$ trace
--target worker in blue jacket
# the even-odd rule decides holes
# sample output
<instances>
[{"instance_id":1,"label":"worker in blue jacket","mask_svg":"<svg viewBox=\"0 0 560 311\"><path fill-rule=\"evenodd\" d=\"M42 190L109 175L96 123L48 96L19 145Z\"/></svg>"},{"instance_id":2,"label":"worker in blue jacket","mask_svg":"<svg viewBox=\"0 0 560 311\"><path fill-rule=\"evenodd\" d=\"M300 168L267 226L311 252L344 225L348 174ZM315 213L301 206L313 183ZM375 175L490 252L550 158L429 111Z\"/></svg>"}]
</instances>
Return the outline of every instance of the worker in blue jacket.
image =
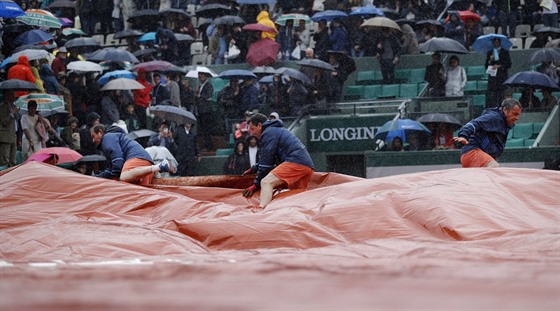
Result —
<instances>
[{"instance_id":1,"label":"worker in blue jacket","mask_svg":"<svg viewBox=\"0 0 560 311\"><path fill-rule=\"evenodd\" d=\"M243 197L251 197L256 191L261 190L260 197L260 207L263 208L272 200L273 190L282 188L295 189L302 189L306 190L309 182L314 172L314 164L304 144L293 134L288 130L284 128L284 124L280 119L272 120L268 120L266 116L257 112L249 120L250 131L259 139L260 151L260 158L258 163L243 173L243 175L253 173L257 173L256 177L252 186L243 191Z\"/></svg>"},{"instance_id":2,"label":"worker in blue jacket","mask_svg":"<svg viewBox=\"0 0 560 311\"><path fill-rule=\"evenodd\" d=\"M518 120L521 114L522 108L521 104L515 99L509 98L502 102L501 107L491 108L484 110L481 116L470 121L461 128L458 134L458 137L454 137L454 141L464 144L461 151L461 161L462 167L498 167L500 166L496 160L503 152L507 139L508 133Z\"/></svg>"},{"instance_id":3,"label":"worker in blue jacket","mask_svg":"<svg viewBox=\"0 0 560 311\"><path fill-rule=\"evenodd\" d=\"M108 169L96 175L96 177L111 179L118 179L125 182L136 183L143 185L151 184L155 172L174 172L174 169L166 159L159 164L154 165L152 158L144 148L137 142L127 137L123 129L117 126L111 126L107 127L101 123L92 127L90 130L91 137L93 141L103 152L110 165Z\"/></svg>"}]
</instances>

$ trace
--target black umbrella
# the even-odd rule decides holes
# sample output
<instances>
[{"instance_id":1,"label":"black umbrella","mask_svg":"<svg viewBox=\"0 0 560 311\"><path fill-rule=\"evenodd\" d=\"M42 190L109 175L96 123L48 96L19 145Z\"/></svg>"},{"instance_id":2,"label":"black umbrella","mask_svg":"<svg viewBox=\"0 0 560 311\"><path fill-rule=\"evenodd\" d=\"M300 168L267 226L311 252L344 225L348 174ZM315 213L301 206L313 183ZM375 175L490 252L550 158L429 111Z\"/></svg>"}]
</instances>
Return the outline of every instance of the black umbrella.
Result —
<instances>
[{"instance_id":1,"label":"black umbrella","mask_svg":"<svg viewBox=\"0 0 560 311\"><path fill-rule=\"evenodd\" d=\"M318 59L304 59L300 61L299 60L297 64L301 66L311 67L316 68L323 69L331 71L334 71L335 69L332 65L326 62L322 61Z\"/></svg>"},{"instance_id":2,"label":"black umbrella","mask_svg":"<svg viewBox=\"0 0 560 311\"><path fill-rule=\"evenodd\" d=\"M180 9L170 8L160 11L159 10L159 15L164 17L168 19L169 20L173 20L190 19L190 15L185 11Z\"/></svg>"},{"instance_id":3,"label":"black umbrella","mask_svg":"<svg viewBox=\"0 0 560 311\"><path fill-rule=\"evenodd\" d=\"M197 120L193 113L185 109L174 106L166 105L158 105L150 107L150 112L161 119L166 120L171 122L175 122L178 124L185 124L189 123L192 124L196 124Z\"/></svg>"},{"instance_id":4,"label":"black umbrella","mask_svg":"<svg viewBox=\"0 0 560 311\"><path fill-rule=\"evenodd\" d=\"M105 156L98 154L91 154L93 155L88 155L84 156L76 161L75 163L77 164L81 163L96 162L103 162L107 160Z\"/></svg>"},{"instance_id":5,"label":"black umbrella","mask_svg":"<svg viewBox=\"0 0 560 311\"><path fill-rule=\"evenodd\" d=\"M452 53L467 54L469 51L461 44L457 41L449 38L443 37L436 37L429 40L424 43L419 47L419 51L424 52L435 52Z\"/></svg>"},{"instance_id":6,"label":"black umbrella","mask_svg":"<svg viewBox=\"0 0 560 311\"><path fill-rule=\"evenodd\" d=\"M45 45L22 45L20 46L19 46L12 51L14 54L25 50L32 49L42 50L46 50Z\"/></svg>"},{"instance_id":7,"label":"black umbrella","mask_svg":"<svg viewBox=\"0 0 560 311\"><path fill-rule=\"evenodd\" d=\"M0 90L38 90L38 89L35 84L27 81L16 79L12 79L1 82L0 83Z\"/></svg>"},{"instance_id":8,"label":"black umbrella","mask_svg":"<svg viewBox=\"0 0 560 311\"><path fill-rule=\"evenodd\" d=\"M138 138L149 137L154 134L158 134L156 132L148 129L140 129L142 130L133 131L127 134L127 137L134 140Z\"/></svg>"},{"instance_id":9,"label":"black umbrella","mask_svg":"<svg viewBox=\"0 0 560 311\"><path fill-rule=\"evenodd\" d=\"M241 17L237 16L230 15L226 15L215 19L213 22L213 24L218 25L226 25L241 24L245 24L244 20Z\"/></svg>"},{"instance_id":10,"label":"black umbrella","mask_svg":"<svg viewBox=\"0 0 560 311\"><path fill-rule=\"evenodd\" d=\"M224 79L232 80L231 79L237 80L244 79L253 79L257 78L255 74L252 72L247 70L237 69L229 69L231 70L226 70L220 73L218 77Z\"/></svg>"},{"instance_id":11,"label":"black umbrella","mask_svg":"<svg viewBox=\"0 0 560 311\"><path fill-rule=\"evenodd\" d=\"M311 81L308 76L301 72L301 71L291 68L285 67L281 67L276 70L276 73L279 74L287 76L293 79L299 80L305 84L312 85Z\"/></svg>"},{"instance_id":12,"label":"black umbrella","mask_svg":"<svg viewBox=\"0 0 560 311\"><path fill-rule=\"evenodd\" d=\"M550 27L546 26L548 27L541 27L533 31L533 35L540 33L550 34L551 33L560 34L560 28Z\"/></svg>"},{"instance_id":13,"label":"black umbrella","mask_svg":"<svg viewBox=\"0 0 560 311\"><path fill-rule=\"evenodd\" d=\"M422 123L422 124L439 123L443 123L447 124L452 127L453 127L453 131L461 127L462 125L460 121L451 115L442 113L429 113L418 118L416 121Z\"/></svg>"},{"instance_id":14,"label":"black umbrella","mask_svg":"<svg viewBox=\"0 0 560 311\"><path fill-rule=\"evenodd\" d=\"M194 41L195 39L191 36L187 34L177 33L174 34L174 35L177 41L181 42L184 41Z\"/></svg>"},{"instance_id":15,"label":"black umbrella","mask_svg":"<svg viewBox=\"0 0 560 311\"><path fill-rule=\"evenodd\" d=\"M139 10L135 12L129 17L127 21L131 23L140 23L148 21L159 20L160 16L159 17L159 13L157 10L149 9L145 9L143 10Z\"/></svg>"},{"instance_id":16,"label":"black umbrella","mask_svg":"<svg viewBox=\"0 0 560 311\"><path fill-rule=\"evenodd\" d=\"M118 62L122 62L139 63L140 61L131 53L125 50L113 48L105 48L95 52L90 55L87 60L99 62L104 61Z\"/></svg>"},{"instance_id":17,"label":"black umbrella","mask_svg":"<svg viewBox=\"0 0 560 311\"><path fill-rule=\"evenodd\" d=\"M208 18L213 18L230 14L231 10L228 6L223 5L219 4L210 4L200 7L195 13L197 17Z\"/></svg>"},{"instance_id":18,"label":"black umbrella","mask_svg":"<svg viewBox=\"0 0 560 311\"><path fill-rule=\"evenodd\" d=\"M153 54L157 52L157 50L152 48L148 48L140 50L139 50L133 53L133 55L137 57L137 58Z\"/></svg>"},{"instance_id":19,"label":"black umbrella","mask_svg":"<svg viewBox=\"0 0 560 311\"><path fill-rule=\"evenodd\" d=\"M48 8L51 10L62 9L75 9L76 5L74 1L66 0L59 0L57 1L52 3L48 5Z\"/></svg>"},{"instance_id":20,"label":"black umbrella","mask_svg":"<svg viewBox=\"0 0 560 311\"><path fill-rule=\"evenodd\" d=\"M525 87L530 86L539 89L559 89L557 82L555 81L547 75L539 72L529 71L522 71L524 72L519 72L513 75L509 78L502 84L507 85Z\"/></svg>"},{"instance_id":21,"label":"black umbrella","mask_svg":"<svg viewBox=\"0 0 560 311\"><path fill-rule=\"evenodd\" d=\"M431 19L426 19L428 20L420 20L415 23L416 28L417 27L420 27L426 25L433 25L439 27L444 28L444 25L439 22L439 21Z\"/></svg>"},{"instance_id":22,"label":"black umbrella","mask_svg":"<svg viewBox=\"0 0 560 311\"><path fill-rule=\"evenodd\" d=\"M126 30L120 31L116 33L115 32L114 39L121 39L134 38L142 36L145 33L143 32L138 30L132 29L128 29Z\"/></svg>"},{"instance_id":23,"label":"black umbrella","mask_svg":"<svg viewBox=\"0 0 560 311\"><path fill-rule=\"evenodd\" d=\"M75 38L68 41L66 43L64 46L69 50L75 48L82 49L86 49L91 48L96 49L101 48L100 44L94 39L90 37L81 37L79 38Z\"/></svg>"},{"instance_id":24,"label":"black umbrella","mask_svg":"<svg viewBox=\"0 0 560 311\"><path fill-rule=\"evenodd\" d=\"M172 73L179 73L186 74L187 72L188 71L184 68L174 65L170 67L163 70L163 72Z\"/></svg>"},{"instance_id":25,"label":"black umbrella","mask_svg":"<svg viewBox=\"0 0 560 311\"><path fill-rule=\"evenodd\" d=\"M560 60L560 48L543 48L531 54L530 58L529 56L528 64L539 64L543 62L553 61L557 61Z\"/></svg>"}]
</instances>

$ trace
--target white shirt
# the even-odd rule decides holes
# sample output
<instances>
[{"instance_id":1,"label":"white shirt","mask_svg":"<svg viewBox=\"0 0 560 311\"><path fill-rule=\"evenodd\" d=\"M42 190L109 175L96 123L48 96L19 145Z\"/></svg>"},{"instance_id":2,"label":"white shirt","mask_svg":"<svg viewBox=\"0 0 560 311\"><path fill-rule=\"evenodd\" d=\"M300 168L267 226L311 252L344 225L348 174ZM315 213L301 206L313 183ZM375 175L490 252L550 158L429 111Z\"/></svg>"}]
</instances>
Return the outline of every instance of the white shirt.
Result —
<instances>
[{"instance_id":1,"label":"white shirt","mask_svg":"<svg viewBox=\"0 0 560 311\"><path fill-rule=\"evenodd\" d=\"M257 162L257 155L258 147L250 147L249 145L248 149L250 161L250 165L252 166L256 164Z\"/></svg>"}]
</instances>

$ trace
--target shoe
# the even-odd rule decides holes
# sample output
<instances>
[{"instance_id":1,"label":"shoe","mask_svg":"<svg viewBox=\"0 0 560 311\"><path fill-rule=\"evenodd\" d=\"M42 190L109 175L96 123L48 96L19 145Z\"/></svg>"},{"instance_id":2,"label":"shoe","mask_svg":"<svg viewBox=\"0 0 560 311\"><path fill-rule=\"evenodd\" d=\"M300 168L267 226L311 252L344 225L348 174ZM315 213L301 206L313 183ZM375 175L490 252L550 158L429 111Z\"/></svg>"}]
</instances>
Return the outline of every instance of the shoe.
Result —
<instances>
[{"instance_id":1,"label":"shoe","mask_svg":"<svg viewBox=\"0 0 560 311\"><path fill-rule=\"evenodd\" d=\"M174 173L175 171L171 163L166 159L165 159L159 164L160 172L162 173L167 172Z\"/></svg>"}]
</instances>

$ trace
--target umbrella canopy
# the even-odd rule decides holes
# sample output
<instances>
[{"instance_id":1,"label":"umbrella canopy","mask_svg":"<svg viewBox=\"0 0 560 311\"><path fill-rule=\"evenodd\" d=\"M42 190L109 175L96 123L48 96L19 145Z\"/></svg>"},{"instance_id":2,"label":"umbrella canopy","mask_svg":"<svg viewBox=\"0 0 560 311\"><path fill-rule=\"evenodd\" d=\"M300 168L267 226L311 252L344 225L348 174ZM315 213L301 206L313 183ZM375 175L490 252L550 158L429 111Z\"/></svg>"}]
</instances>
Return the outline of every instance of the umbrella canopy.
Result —
<instances>
[{"instance_id":1,"label":"umbrella canopy","mask_svg":"<svg viewBox=\"0 0 560 311\"><path fill-rule=\"evenodd\" d=\"M216 25L226 25L241 24L245 24L245 22L241 17L232 15L227 15L215 19L212 23Z\"/></svg>"},{"instance_id":2,"label":"umbrella canopy","mask_svg":"<svg viewBox=\"0 0 560 311\"><path fill-rule=\"evenodd\" d=\"M198 78L198 73L204 73L210 76L211 77L216 77L219 75L207 67L203 66L189 66L191 67L187 67L187 72L186 77L193 78Z\"/></svg>"},{"instance_id":3,"label":"umbrella canopy","mask_svg":"<svg viewBox=\"0 0 560 311\"><path fill-rule=\"evenodd\" d=\"M358 16L365 17L373 15L381 16L385 16L384 12L373 6L363 6L365 7L360 7L353 9L349 15L352 16Z\"/></svg>"},{"instance_id":4,"label":"umbrella canopy","mask_svg":"<svg viewBox=\"0 0 560 311\"><path fill-rule=\"evenodd\" d=\"M428 135L432 132L425 126L423 124L411 119L398 119L386 122L381 128L380 127L374 137L374 140L381 139L381 140L390 141L395 137L398 136L405 142L407 141L407 136L413 134Z\"/></svg>"},{"instance_id":5,"label":"umbrella canopy","mask_svg":"<svg viewBox=\"0 0 560 311\"><path fill-rule=\"evenodd\" d=\"M457 41L449 38L443 37L435 37L420 45L419 51L425 53L432 52L455 53L466 54L470 52L461 44Z\"/></svg>"},{"instance_id":6,"label":"umbrella canopy","mask_svg":"<svg viewBox=\"0 0 560 311\"><path fill-rule=\"evenodd\" d=\"M19 16L25 15L25 13L22 9L18 4L11 0L0 0L0 18L15 18Z\"/></svg>"},{"instance_id":7,"label":"umbrella canopy","mask_svg":"<svg viewBox=\"0 0 560 311\"><path fill-rule=\"evenodd\" d=\"M322 61L318 59L304 59L302 60L297 62L298 65L303 66L316 68L323 69L331 71L334 71L335 69L332 65L326 62Z\"/></svg>"},{"instance_id":8,"label":"umbrella canopy","mask_svg":"<svg viewBox=\"0 0 560 311\"><path fill-rule=\"evenodd\" d=\"M277 70L272 67L268 66L258 66L253 69L252 72L256 74L274 74L276 71Z\"/></svg>"},{"instance_id":9,"label":"umbrella canopy","mask_svg":"<svg viewBox=\"0 0 560 311\"><path fill-rule=\"evenodd\" d=\"M51 110L41 111L41 115L44 117L49 117L53 115L59 114L64 115L68 115L69 113L67 110L63 109L55 109ZM23 108L21 111L25 111Z\"/></svg>"},{"instance_id":10,"label":"umbrella canopy","mask_svg":"<svg viewBox=\"0 0 560 311\"><path fill-rule=\"evenodd\" d=\"M62 30L62 34L65 36L87 36L87 34L83 31L81 29L73 28L65 28Z\"/></svg>"},{"instance_id":11,"label":"umbrella canopy","mask_svg":"<svg viewBox=\"0 0 560 311\"><path fill-rule=\"evenodd\" d=\"M277 42L268 38L264 38L254 43L250 46L247 54L246 61L253 66L266 66L272 64L276 62L278 53L280 46Z\"/></svg>"},{"instance_id":12,"label":"umbrella canopy","mask_svg":"<svg viewBox=\"0 0 560 311\"><path fill-rule=\"evenodd\" d=\"M287 20L293 20L296 25L298 24L300 20L304 20L306 24L311 23L311 18L307 15L294 13L292 14L284 14L280 16L276 19L275 24L277 24L283 26L285 25Z\"/></svg>"},{"instance_id":13,"label":"umbrella canopy","mask_svg":"<svg viewBox=\"0 0 560 311\"><path fill-rule=\"evenodd\" d=\"M131 71L136 71L142 68L147 71L162 71L169 67L173 66L173 64L166 61L156 60L154 61L145 62L134 65L131 69Z\"/></svg>"},{"instance_id":14,"label":"umbrella canopy","mask_svg":"<svg viewBox=\"0 0 560 311\"><path fill-rule=\"evenodd\" d=\"M150 112L161 119L166 120L171 122L175 122L178 124L184 124L188 123L192 124L196 124L197 120L195 116L189 111L183 108L167 105L158 105L150 107Z\"/></svg>"},{"instance_id":15,"label":"umbrella canopy","mask_svg":"<svg viewBox=\"0 0 560 311\"><path fill-rule=\"evenodd\" d=\"M44 148L36 152L30 156L30 160L35 157L41 158L43 157L39 155L46 155L53 154L58 156L58 164L69 163L75 162L82 158L83 156L74 150L66 147L51 147L49 148Z\"/></svg>"},{"instance_id":16,"label":"umbrella canopy","mask_svg":"<svg viewBox=\"0 0 560 311\"><path fill-rule=\"evenodd\" d=\"M301 72L301 71L291 68L285 67L281 67L276 70L276 74L281 74L281 75L289 77L289 78L298 80L305 84L312 85L311 81L308 76Z\"/></svg>"},{"instance_id":17,"label":"umbrella canopy","mask_svg":"<svg viewBox=\"0 0 560 311\"><path fill-rule=\"evenodd\" d=\"M139 129L141 130L133 131L127 134L127 137L134 140L138 138L149 137L152 135L157 134L157 132L147 129Z\"/></svg>"},{"instance_id":18,"label":"umbrella canopy","mask_svg":"<svg viewBox=\"0 0 560 311\"><path fill-rule=\"evenodd\" d=\"M97 80L98 84L103 85L104 85L113 79L124 78L132 79L134 80L136 79L136 75L130 71L126 70L116 70L114 71L108 72L104 74Z\"/></svg>"},{"instance_id":19,"label":"umbrella canopy","mask_svg":"<svg viewBox=\"0 0 560 311\"><path fill-rule=\"evenodd\" d=\"M230 14L231 10L228 6L223 5L219 4L208 4L203 6L202 6L197 10L196 10L195 14L197 17L208 18L214 18Z\"/></svg>"},{"instance_id":20,"label":"umbrella canopy","mask_svg":"<svg viewBox=\"0 0 560 311\"><path fill-rule=\"evenodd\" d=\"M459 17L462 21L466 21L470 19L475 21L477 22L481 20L481 16L476 13L466 10L462 11L455 11L454 13L456 13L460 16ZM448 15L446 19L445 19L444 23L448 23L450 17L449 17ZM450 11L449 14L453 13L453 12Z\"/></svg>"},{"instance_id":21,"label":"umbrella canopy","mask_svg":"<svg viewBox=\"0 0 560 311\"><path fill-rule=\"evenodd\" d=\"M96 154L91 154L93 155L88 155L84 156L76 161L76 164L80 163L95 162L103 162L107 160L104 155Z\"/></svg>"},{"instance_id":22,"label":"umbrella canopy","mask_svg":"<svg viewBox=\"0 0 560 311\"><path fill-rule=\"evenodd\" d=\"M116 33L115 32L114 39L121 39L134 38L142 36L145 33L143 32L138 30L132 29L128 29L126 30L120 31Z\"/></svg>"},{"instance_id":23,"label":"umbrella canopy","mask_svg":"<svg viewBox=\"0 0 560 311\"><path fill-rule=\"evenodd\" d=\"M62 25L58 18L50 12L45 10L36 9L26 10L24 15L16 17L16 20L27 25L52 28L61 28Z\"/></svg>"},{"instance_id":24,"label":"umbrella canopy","mask_svg":"<svg viewBox=\"0 0 560 311\"><path fill-rule=\"evenodd\" d=\"M139 63L139 60L131 53L127 51L122 49L110 48L105 48L95 52L90 55L87 59L91 61L102 62L100 61L122 62Z\"/></svg>"},{"instance_id":25,"label":"umbrella canopy","mask_svg":"<svg viewBox=\"0 0 560 311\"><path fill-rule=\"evenodd\" d=\"M440 113L430 113L422 116L417 119L416 121L421 123L423 124L440 123L444 123L450 126L452 129L454 131L458 129L462 126L461 122L453 116L448 114Z\"/></svg>"},{"instance_id":26,"label":"umbrella canopy","mask_svg":"<svg viewBox=\"0 0 560 311\"><path fill-rule=\"evenodd\" d=\"M375 17L367 20L360 26L363 27L379 27L393 29L397 30L401 30L400 26L393 20L386 17L380 17L382 16L378 17Z\"/></svg>"},{"instance_id":27,"label":"umbrella canopy","mask_svg":"<svg viewBox=\"0 0 560 311\"><path fill-rule=\"evenodd\" d=\"M15 63L17 62L19 57L22 56L27 56L27 57L29 61L33 60L44 59L42 58L52 59L53 55L47 51L46 50L38 49L28 49L12 54L9 58L8 63Z\"/></svg>"},{"instance_id":28,"label":"umbrella canopy","mask_svg":"<svg viewBox=\"0 0 560 311\"><path fill-rule=\"evenodd\" d=\"M183 20L190 19L191 17L187 12L181 9L169 8L159 11L159 15L166 18L168 20Z\"/></svg>"},{"instance_id":29,"label":"umbrella canopy","mask_svg":"<svg viewBox=\"0 0 560 311\"><path fill-rule=\"evenodd\" d=\"M509 39L509 38L503 35L499 34L489 34L483 35L478 37L473 44L472 47L477 53L485 54L493 49L493 40L497 37L501 43L501 47L507 50L511 49L512 45L513 45Z\"/></svg>"},{"instance_id":30,"label":"umbrella canopy","mask_svg":"<svg viewBox=\"0 0 560 311\"><path fill-rule=\"evenodd\" d=\"M248 24L242 27L243 30L250 31L255 31L270 32L277 33L277 30L273 28L262 24L254 23L252 24Z\"/></svg>"},{"instance_id":31,"label":"umbrella canopy","mask_svg":"<svg viewBox=\"0 0 560 311\"><path fill-rule=\"evenodd\" d=\"M30 30L25 32L21 34L16 37L14 42L16 45L31 44L35 44L43 42L46 42L54 39L52 35L40 29L33 29L35 30Z\"/></svg>"},{"instance_id":32,"label":"umbrella canopy","mask_svg":"<svg viewBox=\"0 0 560 311\"><path fill-rule=\"evenodd\" d=\"M118 78L111 80L104 85L101 89L101 91L116 90L129 90L144 89L145 87L140 83L135 80L127 78Z\"/></svg>"},{"instance_id":33,"label":"umbrella canopy","mask_svg":"<svg viewBox=\"0 0 560 311\"><path fill-rule=\"evenodd\" d=\"M73 61L75 62L71 62L67 65L67 69L70 70L85 72L101 72L103 71L102 67L98 64L90 61Z\"/></svg>"},{"instance_id":34,"label":"umbrella canopy","mask_svg":"<svg viewBox=\"0 0 560 311\"><path fill-rule=\"evenodd\" d=\"M269 75L260 79L259 82L260 83L268 84L273 83L273 81L274 75ZM287 80L286 82L285 76L282 76L281 78L281 82L284 84L286 84Z\"/></svg>"},{"instance_id":35,"label":"umbrella canopy","mask_svg":"<svg viewBox=\"0 0 560 311\"><path fill-rule=\"evenodd\" d=\"M27 106L29 101L34 100L37 102L37 111L50 111L55 110L64 109L64 104L63 100L59 97L55 95L46 94L42 93L34 93L22 96L21 96L13 103L22 110L27 110Z\"/></svg>"},{"instance_id":36,"label":"umbrella canopy","mask_svg":"<svg viewBox=\"0 0 560 311\"><path fill-rule=\"evenodd\" d=\"M242 79L253 78L253 79L257 78L255 74L250 71L246 70L233 69L231 70L226 70L220 73L218 77L224 79L234 79L238 80Z\"/></svg>"},{"instance_id":37,"label":"umbrella canopy","mask_svg":"<svg viewBox=\"0 0 560 311\"><path fill-rule=\"evenodd\" d=\"M539 64L545 62L553 61L557 61L560 60L560 48L543 48L531 54L528 61L528 64Z\"/></svg>"},{"instance_id":38,"label":"umbrella canopy","mask_svg":"<svg viewBox=\"0 0 560 311\"><path fill-rule=\"evenodd\" d=\"M422 20L416 21L415 26L421 26L419 27L426 25L432 25L443 28L445 26L438 21L439 20L429 19L425 19L427 20Z\"/></svg>"},{"instance_id":39,"label":"umbrella canopy","mask_svg":"<svg viewBox=\"0 0 560 311\"><path fill-rule=\"evenodd\" d=\"M337 10L325 10L327 11L318 12L314 14L311 18L312 21L317 22L324 20L328 22L332 21L335 19L343 19L349 16L345 13L341 11Z\"/></svg>"},{"instance_id":40,"label":"umbrella canopy","mask_svg":"<svg viewBox=\"0 0 560 311\"><path fill-rule=\"evenodd\" d=\"M133 55L137 57L137 58L142 57L144 56L153 54L157 52L157 50L152 48L148 48L140 50L134 52Z\"/></svg>"},{"instance_id":41,"label":"umbrella canopy","mask_svg":"<svg viewBox=\"0 0 560 311\"><path fill-rule=\"evenodd\" d=\"M63 17L60 17L58 18L61 23L61 27L68 27L72 25L73 25L74 22L71 19Z\"/></svg>"},{"instance_id":42,"label":"umbrella canopy","mask_svg":"<svg viewBox=\"0 0 560 311\"><path fill-rule=\"evenodd\" d=\"M525 86L531 86L537 89L559 89L558 83L551 78L547 75L539 72L529 71L522 71L524 72L519 72L513 75L509 78L503 83L505 85L527 87Z\"/></svg>"},{"instance_id":43,"label":"umbrella canopy","mask_svg":"<svg viewBox=\"0 0 560 311\"><path fill-rule=\"evenodd\" d=\"M540 34L538 33L551 34L560 34L560 28L550 27L546 26L548 27L541 27L534 30L532 34L535 35Z\"/></svg>"},{"instance_id":44,"label":"umbrella canopy","mask_svg":"<svg viewBox=\"0 0 560 311\"><path fill-rule=\"evenodd\" d=\"M156 37L156 33L154 32L148 32L138 37L137 42L141 42L154 41L155 43Z\"/></svg>"},{"instance_id":45,"label":"umbrella canopy","mask_svg":"<svg viewBox=\"0 0 560 311\"><path fill-rule=\"evenodd\" d=\"M27 45L23 45L16 47L13 51L13 53L22 52L20 51L29 50L45 50L46 52L48 45L33 45L25 44Z\"/></svg>"},{"instance_id":46,"label":"umbrella canopy","mask_svg":"<svg viewBox=\"0 0 560 311\"><path fill-rule=\"evenodd\" d=\"M75 38L70 40L66 42L64 46L69 50L75 48L81 49L84 48L95 48L93 49L101 48L99 42L94 39L90 37L81 37L79 38Z\"/></svg>"},{"instance_id":47,"label":"umbrella canopy","mask_svg":"<svg viewBox=\"0 0 560 311\"><path fill-rule=\"evenodd\" d=\"M130 23L141 23L143 22L156 20L156 21L160 19L159 13L157 10L149 9L146 9L142 10L138 10L136 11L129 17L127 21Z\"/></svg>"},{"instance_id":48,"label":"umbrella canopy","mask_svg":"<svg viewBox=\"0 0 560 311\"><path fill-rule=\"evenodd\" d=\"M173 34L178 42L185 41L195 41L195 39L191 36L187 34L177 33Z\"/></svg>"},{"instance_id":49,"label":"umbrella canopy","mask_svg":"<svg viewBox=\"0 0 560 311\"><path fill-rule=\"evenodd\" d=\"M170 73L175 73L186 74L187 72L188 71L184 68L179 66L174 65L170 67L163 70L163 72Z\"/></svg>"},{"instance_id":50,"label":"umbrella canopy","mask_svg":"<svg viewBox=\"0 0 560 311\"><path fill-rule=\"evenodd\" d=\"M16 79L11 79L4 81L0 82L0 90L38 90L36 85L33 83L27 81Z\"/></svg>"}]
</instances>

